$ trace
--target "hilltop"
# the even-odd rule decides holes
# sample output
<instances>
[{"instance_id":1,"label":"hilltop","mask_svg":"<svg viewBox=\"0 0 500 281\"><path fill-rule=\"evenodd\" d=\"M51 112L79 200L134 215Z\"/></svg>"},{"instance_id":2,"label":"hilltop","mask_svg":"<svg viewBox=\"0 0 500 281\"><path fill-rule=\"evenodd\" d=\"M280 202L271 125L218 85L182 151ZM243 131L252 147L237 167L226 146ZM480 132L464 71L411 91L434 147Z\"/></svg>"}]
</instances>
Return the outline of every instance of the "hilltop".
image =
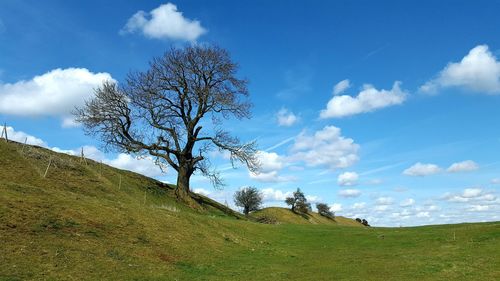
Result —
<instances>
[{"instance_id":1,"label":"hilltop","mask_svg":"<svg viewBox=\"0 0 500 281\"><path fill-rule=\"evenodd\" d=\"M300 224L300 225L317 224L331 225L346 226L357 226L359 227L363 225L352 219L340 216L337 216L333 219L322 216L317 213L313 212L306 214L301 215L293 212L289 209L282 208L278 207L269 207L252 213L251 215L258 220L269 221L277 223Z\"/></svg>"},{"instance_id":2,"label":"hilltop","mask_svg":"<svg viewBox=\"0 0 500 281\"><path fill-rule=\"evenodd\" d=\"M202 208L193 209L176 202L171 186L132 172L116 169L97 162L54 152L40 147L28 146L1 140L0 145L0 252L0 280L295 280L419 280L499 280L500 223L493 223L389 229L383 228L351 227L346 225L360 225L349 219L336 216L335 221L313 214L303 217L282 208L269 208L253 213L250 220L203 196L196 197ZM264 216L273 218L278 224L264 224L254 221Z\"/></svg>"}]
</instances>

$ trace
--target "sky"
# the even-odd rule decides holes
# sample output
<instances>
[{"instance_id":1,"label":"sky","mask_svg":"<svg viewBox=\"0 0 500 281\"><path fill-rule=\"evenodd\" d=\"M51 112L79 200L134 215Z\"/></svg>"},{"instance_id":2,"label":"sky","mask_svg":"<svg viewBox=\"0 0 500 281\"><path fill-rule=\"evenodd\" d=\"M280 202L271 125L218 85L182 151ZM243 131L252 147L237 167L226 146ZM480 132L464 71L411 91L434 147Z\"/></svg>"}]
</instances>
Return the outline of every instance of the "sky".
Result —
<instances>
[{"instance_id":1,"label":"sky","mask_svg":"<svg viewBox=\"0 0 500 281\"><path fill-rule=\"evenodd\" d=\"M100 141L85 134L71 116L71 110L93 96L93 90L107 79L121 84L129 71L147 71L149 61L172 47L181 47L196 44L216 44L228 51L239 66L238 76L249 80L250 99L253 104L251 120L226 120L225 126L243 141L257 140L261 165L261 172L253 175L243 166L231 167L226 154L214 151L208 154L227 184L223 189L214 189L208 180L196 174L191 181L191 189L234 207L233 192L245 186L256 186L264 196L264 206L284 206L284 198L300 187L311 203L324 202L338 215L365 218L373 226L407 226L500 220L500 66L499 1L130 1L34 1L2 0L0 4L0 124L6 123L10 139L38 145L63 153L78 154L83 147L87 156L119 168L132 170L174 184L177 175L172 168L163 173L150 159L103 151Z\"/></svg>"}]
</instances>

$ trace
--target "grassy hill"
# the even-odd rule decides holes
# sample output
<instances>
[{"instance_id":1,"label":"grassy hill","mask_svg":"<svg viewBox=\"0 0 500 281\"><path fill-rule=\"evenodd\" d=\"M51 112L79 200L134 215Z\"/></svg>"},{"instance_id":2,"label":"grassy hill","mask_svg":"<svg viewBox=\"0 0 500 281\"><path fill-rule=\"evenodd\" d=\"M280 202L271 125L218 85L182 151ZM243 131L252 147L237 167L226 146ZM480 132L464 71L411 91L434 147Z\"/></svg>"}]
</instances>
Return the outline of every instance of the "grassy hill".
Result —
<instances>
[{"instance_id":1,"label":"grassy hill","mask_svg":"<svg viewBox=\"0 0 500 281\"><path fill-rule=\"evenodd\" d=\"M265 221L265 219L273 221L277 223L296 224L304 225L313 224L335 225L342 226L354 226L363 227L363 225L352 219L343 217L341 216L337 216L333 219L327 218L316 213L312 213L301 215L295 213L288 209L277 207L269 207L252 213L252 217L256 218L258 220L260 219Z\"/></svg>"},{"instance_id":2,"label":"grassy hill","mask_svg":"<svg viewBox=\"0 0 500 281\"><path fill-rule=\"evenodd\" d=\"M35 147L0 141L0 280L500 280L500 223L467 224L408 228L373 228L340 226L353 222L338 216L335 223L313 214L308 218L298 217L285 209L270 208L257 212L252 216L274 216L281 224L263 224L243 219L236 214L213 207L215 203L202 197L203 208L194 210L177 203L170 186L134 173L120 170L89 160L87 164L78 158Z\"/></svg>"}]
</instances>

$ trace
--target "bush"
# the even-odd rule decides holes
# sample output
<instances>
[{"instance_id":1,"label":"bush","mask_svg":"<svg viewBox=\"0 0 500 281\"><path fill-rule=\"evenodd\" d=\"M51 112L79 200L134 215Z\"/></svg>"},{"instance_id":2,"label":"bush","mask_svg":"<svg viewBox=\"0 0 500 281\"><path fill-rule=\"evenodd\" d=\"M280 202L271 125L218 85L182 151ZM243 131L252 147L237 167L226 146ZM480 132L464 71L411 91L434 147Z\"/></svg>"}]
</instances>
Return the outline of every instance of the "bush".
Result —
<instances>
[{"instance_id":1,"label":"bush","mask_svg":"<svg viewBox=\"0 0 500 281\"><path fill-rule=\"evenodd\" d=\"M316 206L317 209L319 214L322 216L329 218L334 219L335 215L334 214L330 209L330 208L327 204L323 203L317 203Z\"/></svg>"}]
</instances>

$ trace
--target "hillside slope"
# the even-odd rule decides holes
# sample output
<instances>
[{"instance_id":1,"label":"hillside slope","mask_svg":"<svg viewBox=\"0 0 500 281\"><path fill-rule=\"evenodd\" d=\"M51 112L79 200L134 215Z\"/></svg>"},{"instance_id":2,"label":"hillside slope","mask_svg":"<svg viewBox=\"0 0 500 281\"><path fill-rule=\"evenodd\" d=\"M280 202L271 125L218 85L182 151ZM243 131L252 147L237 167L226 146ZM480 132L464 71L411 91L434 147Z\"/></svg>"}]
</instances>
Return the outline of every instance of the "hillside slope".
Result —
<instances>
[{"instance_id":1,"label":"hillside slope","mask_svg":"<svg viewBox=\"0 0 500 281\"><path fill-rule=\"evenodd\" d=\"M227 214L213 207L213 202L196 211L177 203L169 186L134 173L115 169L89 160L87 165L78 158L39 148L0 141L0 280L312 280L500 280L500 223L492 223L393 229L356 227L340 227L322 222L313 214L316 224L292 221L286 222L286 209L265 209L261 214L275 214L285 222L275 225L262 224L242 219L235 219L235 214Z\"/></svg>"}]
</instances>

